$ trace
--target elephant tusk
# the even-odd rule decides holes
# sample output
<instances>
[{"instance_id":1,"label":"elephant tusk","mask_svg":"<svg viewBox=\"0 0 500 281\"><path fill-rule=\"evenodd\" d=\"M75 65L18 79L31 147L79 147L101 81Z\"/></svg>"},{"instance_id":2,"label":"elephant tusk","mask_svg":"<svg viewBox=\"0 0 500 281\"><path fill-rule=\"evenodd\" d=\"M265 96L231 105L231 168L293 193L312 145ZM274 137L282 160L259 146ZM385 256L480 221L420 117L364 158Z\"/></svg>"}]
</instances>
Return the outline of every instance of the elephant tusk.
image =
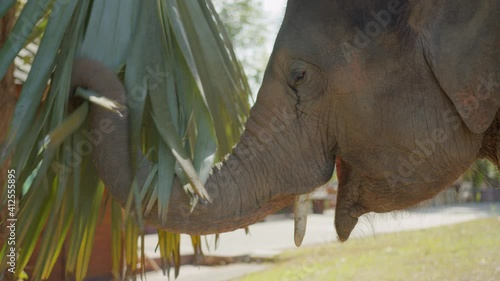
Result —
<instances>
[{"instance_id":1,"label":"elephant tusk","mask_svg":"<svg viewBox=\"0 0 500 281\"><path fill-rule=\"evenodd\" d=\"M304 236L306 231L307 221L308 206L307 202L309 198L309 194L304 194L296 197L294 207L294 239L296 247L300 247L303 241Z\"/></svg>"}]
</instances>

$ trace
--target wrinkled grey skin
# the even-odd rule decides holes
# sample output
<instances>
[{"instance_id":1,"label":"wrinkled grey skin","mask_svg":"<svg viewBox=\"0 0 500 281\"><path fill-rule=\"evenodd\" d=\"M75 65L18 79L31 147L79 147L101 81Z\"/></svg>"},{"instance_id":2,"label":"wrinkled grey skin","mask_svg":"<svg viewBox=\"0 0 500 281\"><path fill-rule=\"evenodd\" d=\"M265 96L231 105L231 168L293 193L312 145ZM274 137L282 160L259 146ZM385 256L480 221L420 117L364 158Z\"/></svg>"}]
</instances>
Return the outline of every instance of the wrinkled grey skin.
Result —
<instances>
[{"instance_id":1,"label":"wrinkled grey skin","mask_svg":"<svg viewBox=\"0 0 500 281\"><path fill-rule=\"evenodd\" d=\"M370 212L385 212L406 208L432 197L456 179L477 158L486 157L498 165L499 153L500 54L500 0L379 1L359 0L289 0L284 21L276 42L257 100L240 141L226 161L216 166L206 185L213 202L199 205L191 214L187 198L180 187L174 189L169 206L169 216L166 222L159 221L155 209L146 218L151 223L166 230L192 234L220 233L249 225L290 203L296 195L308 193L330 180L336 162L340 186L334 225L341 241L346 240L361 215ZM93 152L100 175L112 195L124 205L129 190L131 173L128 145L128 120L114 117L111 113L92 107L92 126L97 128L102 119L112 120L116 128ZM73 84L91 88L100 92L111 92L114 98L121 99L124 93L119 84L109 81L111 75L102 75L106 70L95 61L76 61ZM147 174L148 164L139 173Z\"/></svg>"}]
</instances>

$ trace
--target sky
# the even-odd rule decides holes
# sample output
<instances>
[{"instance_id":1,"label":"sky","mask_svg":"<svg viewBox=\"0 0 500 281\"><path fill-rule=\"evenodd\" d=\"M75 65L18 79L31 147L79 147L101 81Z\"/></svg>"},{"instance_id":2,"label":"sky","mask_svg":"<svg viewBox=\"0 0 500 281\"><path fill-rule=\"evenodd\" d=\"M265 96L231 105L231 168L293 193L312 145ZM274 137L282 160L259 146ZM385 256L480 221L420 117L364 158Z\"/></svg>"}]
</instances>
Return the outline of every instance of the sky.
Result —
<instances>
[{"instance_id":1,"label":"sky","mask_svg":"<svg viewBox=\"0 0 500 281\"><path fill-rule=\"evenodd\" d=\"M269 18L270 25L270 32L269 36L272 37L272 42L274 42L283 18L286 6L286 0L263 0L263 7L265 11Z\"/></svg>"},{"instance_id":2,"label":"sky","mask_svg":"<svg viewBox=\"0 0 500 281\"><path fill-rule=\"evenodd\" d=\"M279 17L281 18L285 8L286 4L286 0L264 0L263 3L264 8L267 12L268 11L273 14L273 16Z\"/></svg>"}]
</instances>

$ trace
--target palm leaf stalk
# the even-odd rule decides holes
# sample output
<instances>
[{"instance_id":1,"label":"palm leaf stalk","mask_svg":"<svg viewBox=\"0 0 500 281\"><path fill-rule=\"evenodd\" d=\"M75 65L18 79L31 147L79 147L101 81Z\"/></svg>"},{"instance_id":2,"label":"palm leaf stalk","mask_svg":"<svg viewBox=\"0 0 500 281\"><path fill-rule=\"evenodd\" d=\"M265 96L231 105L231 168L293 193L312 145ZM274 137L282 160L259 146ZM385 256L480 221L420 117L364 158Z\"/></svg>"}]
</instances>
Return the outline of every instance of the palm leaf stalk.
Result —
<instances>
[{"instance_id":1,"label":"palm leaf stalk","mask_svg":"<svg viewBox=\"0 0 500 281\"><path fill-rule=\"evenodd\" d=\"M41 240L38 260L33 275L34 280L48 278L65 240L68 244L67 276L81 281L85 277L94 239L94 232L107 197L102 184L98 181L91 157L84 150L86 144L91 142L86 124L89 102L97 103L119 113L121 101L112 101L100 98L104 93L91 93L78 89L78 95L83 101L79 106L70 95L70 76L74 57L82 56L98 60L117 72L127 89L133 152L139 149L154 161L154 166L143 187L137 186L133 189L127 214L123 217L116 203L112 202L113 272L115 279L124 279L123 272L134 280L137 273L138 236L143 235L142 213L150 211L150 207L157 201L159 217L166 219L169 197L174 178L178 177L196 202L197 198L209 199L203 187L213 163L228 153L241 134L249 109L250 90L244 74L210 0L183 1L175 0L41 1L29 0L24 6L8 42L0 48L0 77L4 76L6 70L24 46L30 42L34 32L41 35L41 40L28 77L23 87L7 137L0 150L0 163L12 156L11 166L18 172L16 195L19 203L17 240L18 262L16 273L20 274L30 258L37 242ZM173 266L177 276L180 262L180 235L159 231L159 248L162 255L165 273ZM0 16L16 2L10 0L0 3ZM5 272L5 244L1 250L0 272ZM198 254L201 248L199 237L193 237L193 244ZM4 187L0 207L6 208L5 191ZM43 92L49 86L48 96L43 97ZM121 264L127 264L126 270L122 270ZM136 167L141 163L132 163Z\"/></svg>"}]
</instances>

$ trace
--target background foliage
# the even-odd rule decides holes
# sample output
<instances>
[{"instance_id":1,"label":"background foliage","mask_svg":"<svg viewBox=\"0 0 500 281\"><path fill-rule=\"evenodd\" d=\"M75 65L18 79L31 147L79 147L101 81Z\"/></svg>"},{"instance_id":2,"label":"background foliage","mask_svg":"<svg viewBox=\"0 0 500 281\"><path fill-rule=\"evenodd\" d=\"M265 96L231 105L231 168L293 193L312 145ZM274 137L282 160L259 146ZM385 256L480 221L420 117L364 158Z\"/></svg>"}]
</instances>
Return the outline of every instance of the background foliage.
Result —
<instances>
[{"instance_id":1,"label":"background foliage","mask_svg":"<svg viewBox=\"0 0 500 281\"><path fill-rule=\"evenodd\" d=\"M267 36L270 31L269 24L269 20L263 12L263 4L262 0L213 0L215 8L218 12L237 55L239 60L244 68L254 95L255 95L261 83L263 74L271 51L265 48L268 40L274 40L274 36Z\"/></svg>"}]
</instances>

